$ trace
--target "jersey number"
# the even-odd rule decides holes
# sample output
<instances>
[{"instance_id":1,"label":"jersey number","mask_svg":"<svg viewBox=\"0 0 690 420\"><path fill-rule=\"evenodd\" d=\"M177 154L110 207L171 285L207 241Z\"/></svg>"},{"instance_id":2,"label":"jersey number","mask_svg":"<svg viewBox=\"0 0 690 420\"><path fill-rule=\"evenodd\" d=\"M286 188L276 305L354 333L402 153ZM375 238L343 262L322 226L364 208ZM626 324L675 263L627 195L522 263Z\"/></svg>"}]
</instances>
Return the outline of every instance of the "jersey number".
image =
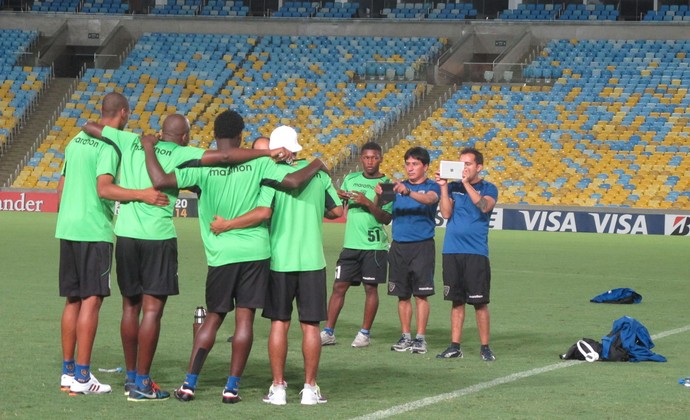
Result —
<instances>
[{"instance_id":1,"label":"jersey number","mask_svg":"<svg viewBox=\"0 0 690 420\"><path fill-rule=\"evenodd\" d=\"M372 229L368 230L368 238L369 242L380 242L381 240L381 234L379 229Z\"/></svg>"}]
</instances>

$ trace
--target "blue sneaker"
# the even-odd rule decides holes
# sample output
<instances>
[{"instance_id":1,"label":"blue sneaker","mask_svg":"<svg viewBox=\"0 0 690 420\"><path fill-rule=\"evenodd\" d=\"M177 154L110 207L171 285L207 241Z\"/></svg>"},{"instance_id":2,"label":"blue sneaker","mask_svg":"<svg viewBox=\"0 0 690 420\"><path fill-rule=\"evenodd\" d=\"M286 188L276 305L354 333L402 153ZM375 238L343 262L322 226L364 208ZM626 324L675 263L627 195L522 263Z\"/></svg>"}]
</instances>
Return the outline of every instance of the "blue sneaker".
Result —
<instances>
[{"instance_id":1,"label":"blue sneaker","mask_svg":"<svg viewBox=\"0 0 690 420\"><path fill-rule=\"evenodd\" d=\"M124 396L129 396L129 394L132 389L136 389L136 384L133 382L125 382L124 387Z\"/></svg>"},{"instance_id":2,"label":"blue sneaker","mask_svg":"<svg viewBox=\"0 0 690 420\"><path fill-rule=\"evenodd\" d=\"M131 390L128 397L128 401L140 402L141 401L160 401L168 399L171 395L167 392L163 391L159 388L157 384L152 382L151 389L147 391L148 390L143 390L136 387Z\"/></svg>"}]
</instances>

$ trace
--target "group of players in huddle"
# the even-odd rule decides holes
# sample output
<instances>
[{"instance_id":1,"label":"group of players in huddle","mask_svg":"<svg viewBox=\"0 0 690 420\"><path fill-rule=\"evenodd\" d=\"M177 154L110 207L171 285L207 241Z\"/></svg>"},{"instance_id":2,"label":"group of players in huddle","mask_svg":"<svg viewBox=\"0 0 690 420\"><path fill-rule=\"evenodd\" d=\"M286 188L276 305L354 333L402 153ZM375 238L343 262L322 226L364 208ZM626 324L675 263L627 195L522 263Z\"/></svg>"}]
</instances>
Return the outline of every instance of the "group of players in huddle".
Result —
<instances>
[{"instance_id":1,"label":"group of players in huddle","mask_svg":"<svg viewBox=\"0 0 690 420\"><path fill-rule=\"evenodd\" d=\"M195 337L185 380L172 394L181 402L194 400L199 373L216 340L217 332L229 311L236 314L229 373L221 398L224 403L240 402L239 384L253 343L253 325L257 308L271 321L268 350L273 382L263 402L281 406L287 403L287 383L284 376L293 301L297 302L298 317L303 334L304 386L300 392L302 405L314 405L327 402L316 382L322 346L336 344L334 330L349 285L365 284L364 321L351 346L359 348L370 345L370 332L379 304L377 285L388 281L388 295L397 296L402 335L391 351L427 353L425 334L429 311L428 297L434 294L435 245L434 240L436 208L449 220L444 243L444 296L453 302L451 313L451 344L438 358L462 358L460 343L465 303L475 306L483 360L496 359L489 347L489 296L488 223L497 198L497 187L479 177L484 158L476 149L463 149L459 154L466 167L461 182L449 182L436 174L436 183L426 177L430 159L427 150L415 146L405 154L406 180L394 183L379 171L383 152L377 143L365 143L359 157L364 170L347 175L340 189L335 189L324 164L318 158L309 163L295 157L301 148L296 130L285 125L254 141L253 149L242 149L243 117L228 109L214 119L215 151L188 146L191 126L185 117L176 113L165 118L160 134L140 136L123 130L130 116L127 98L113 91L103 97L100 123L91 122L67 145L59 188L59 208L56 235L60 240L59 294L67 298L61 320L63 360L61 388L73 395L111 393L112 386L100 383L90 371L91 354L103 298L109 295L114 232L117 281L124 302L120 329L126 368L124 392L130 402L168 399L170 395L152 380L150 374L167 297L178 294L176 231L171 218L180 188L198 193L199 223L207 259L206 304L209 313ZM322 240L322 219L342 217L345 203L348 210L343 249L339 257L331 297L327 303L327 276ZM412 296L416 305L417 337L411 338ZM112 227L114 201L120 202L116 224ZM382 226L392 222L392 244ZM384 195L382 184L392 184L392 196ZM321 332L320 321L327 321Z\"/></svg>"}]
</instances>

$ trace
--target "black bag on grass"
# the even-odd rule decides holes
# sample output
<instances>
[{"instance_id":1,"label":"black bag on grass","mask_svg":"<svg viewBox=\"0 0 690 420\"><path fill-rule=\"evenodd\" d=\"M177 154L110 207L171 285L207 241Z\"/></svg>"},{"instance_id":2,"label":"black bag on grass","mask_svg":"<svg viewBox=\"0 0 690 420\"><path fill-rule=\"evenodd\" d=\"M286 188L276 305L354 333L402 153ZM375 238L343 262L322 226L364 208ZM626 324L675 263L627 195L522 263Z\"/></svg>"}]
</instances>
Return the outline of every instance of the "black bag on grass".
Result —
<instances>
[{"instance_id":1,"label":"black bag on grass","mask_svg":"<svg viewBox=\"0 0 690 420\"><path fill-rule=\"evenodd\" d=\"M603 348L601 343L593 339L587 338L583 338L571 346L566 353L560 355L560 358L566 360L584 360L593 361L598 360ZM592 354L596 352L596 355Z\"/></svg>"}]
</instances>

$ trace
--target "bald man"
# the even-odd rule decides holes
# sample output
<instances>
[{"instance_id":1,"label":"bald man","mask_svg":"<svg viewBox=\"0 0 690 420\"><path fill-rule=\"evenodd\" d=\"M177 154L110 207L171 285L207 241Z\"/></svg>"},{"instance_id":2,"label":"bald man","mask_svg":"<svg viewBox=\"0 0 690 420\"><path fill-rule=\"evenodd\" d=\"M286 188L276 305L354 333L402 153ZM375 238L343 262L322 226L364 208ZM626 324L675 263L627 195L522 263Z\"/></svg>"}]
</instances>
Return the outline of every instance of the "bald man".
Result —
<instances>
[{"instance_id":1,"label":"bald man","mask_svg":"<svg viewBox=\"0 0 690 420\"><path fill-rule=\"evenodd\" d=\"M168 399L170 394L160 389L149 376L160 332L162 315L168 296L179 294L176 232L172 218L179 192L176 187L164 190L171 204L162 208L153 207L144 203L132 202L121 203L115 231L117 237L116 254L118 284L123 298L123 311L121 323L121 335L126 367L125 394L130 401L150 401ZM177 168L220 164L239 164L261 156L287 157L291 154L286 150L239 150L227 153L188 146L190 135L190 123L184 115L172 114L164 119L160 134L161 141L155 145L155 153L162 167L168 172ZM93 136L115 145L122 152L122 161L119 185L126 188L152 187L146 168L144 151L137 134L121 131L124 126L115 127L88 122L83 130Z\"/></svg>"},{"instance_id":2,"label":"bald man","mask_svg":"<svg viewBox=\"0 0 690 420\"><path fill-rule=\"evenodd\" d=\"M99 141L81 132L67 144L58 193L59 209L55 236L60 240L59 293L66 299L61 321L61 335L63 358L61 389L75 395L111 393L111 386L100 382L90 373L90 361L97 329L100 309L104 298L110 295L110 270L112 261L114 200L130 201L141 200L151 205L165 205L169 203L168 198L152 188L142 189L125 189L113 184L120 162L120 151L111 144ZM125 97L118 93L109 93L102 99L101 122L105 125L120 128L125 127L129 114L129 105Z\"/></svg>"}]
</instances>

